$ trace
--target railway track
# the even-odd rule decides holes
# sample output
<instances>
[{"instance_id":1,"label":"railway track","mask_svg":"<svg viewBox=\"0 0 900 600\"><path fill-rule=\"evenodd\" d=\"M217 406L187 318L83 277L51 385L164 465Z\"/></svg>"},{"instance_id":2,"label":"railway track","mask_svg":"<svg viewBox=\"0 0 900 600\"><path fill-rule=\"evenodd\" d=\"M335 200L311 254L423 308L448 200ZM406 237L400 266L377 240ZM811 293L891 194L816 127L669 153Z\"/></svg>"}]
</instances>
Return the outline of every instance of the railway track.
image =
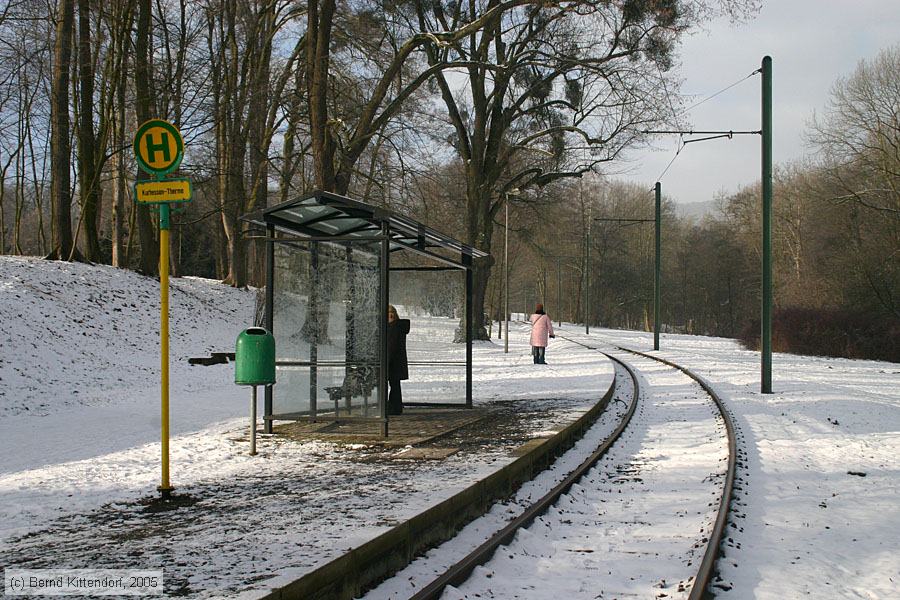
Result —
<instances>
[{"instance_id":1,"label":"railway track","mask_svg":"<svg viewBox=\"0 0 900 600\"><path fill-rule=\"evenodd\" d=\"M576 484L583 476L609 449L622 434L631 420L638 405L636 387L639 381L633 370L624 362L614 357L609 357L618 364L628 373L635 391L626 411L617 427L584 461L559 483L525 510L505 527L414 595L411 600L430 600L440 598L447 586L458 586L467 580L475 568L487 562L499 547L510 543L518 532L527 527L537 518L543 514Z\"/></svg>"},{"instance_id":2,"label":"railway track","mask_svg":"<svg viewBox=\"0 0 900 600\"><path fill-rule=\"evenodd\" d=\"M699 599L706 596L714 575L734 482L736 449L733 424L723 404L706 382L679 366L659 358L623 348L607 355L629 374L633 391L629 407L618 426L575 470L497 533L411 596L414 600L470 598L546 598L560 595L589 598L644 597ZM573 343L599 351L595 346L565 337Z\"/></svg>"}]
</instances>

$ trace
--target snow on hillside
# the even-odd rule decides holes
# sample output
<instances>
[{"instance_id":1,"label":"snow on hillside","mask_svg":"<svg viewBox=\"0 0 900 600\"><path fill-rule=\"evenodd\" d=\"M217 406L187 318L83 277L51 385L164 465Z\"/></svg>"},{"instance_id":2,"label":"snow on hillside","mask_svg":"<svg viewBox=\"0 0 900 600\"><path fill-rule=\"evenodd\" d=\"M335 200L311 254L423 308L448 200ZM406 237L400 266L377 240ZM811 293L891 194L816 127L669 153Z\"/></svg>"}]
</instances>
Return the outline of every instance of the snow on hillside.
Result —
<instances>
[{"instance_id":1,"label":"snow on hillside","mask_svg":"<svg viewBox=\"0 0 900 600\"><path fill-rule=\"evenodd\" d=\"M159 343L160 298L158 280L113 267L47 261L31 258L0 257L0 383L0 411L8 415L31 411L44 415L68 405L103 405L137 388L158 386L160 356ZM173 382L194 377L200 369L189 367L187 357L208 355L210 351L233 351L235 337L241 328L251 324L252 292L233 289L216 282L195 278L172 278L170 289L170 353Z\"/></svg>"},{"instance_id":2,"label":"snow on hillside","mask_svg":"<svg viewBox=\"0 0 900 600\"><path fill-rule=\"evenodd\" d=\"M158 280L114 267L47 261L35 258L0 257L0 432L9 442L35 450L7 453L0 461L0 473L27 467L94 456L142 442L155 441L158 436L160 385L160 360L159 337L160 304ZM233 351L235 338L252 320L255 292L235 289L213 281L194 278L172 278L170 286L170 366L171 424L173 433L193 431L208 423L246 413L246 391L234 387L231 365L205 367L188 365L188 357L208 355L212 351ZM71 436L73 422L81 435Z\"/></svg>"}]
</instances>

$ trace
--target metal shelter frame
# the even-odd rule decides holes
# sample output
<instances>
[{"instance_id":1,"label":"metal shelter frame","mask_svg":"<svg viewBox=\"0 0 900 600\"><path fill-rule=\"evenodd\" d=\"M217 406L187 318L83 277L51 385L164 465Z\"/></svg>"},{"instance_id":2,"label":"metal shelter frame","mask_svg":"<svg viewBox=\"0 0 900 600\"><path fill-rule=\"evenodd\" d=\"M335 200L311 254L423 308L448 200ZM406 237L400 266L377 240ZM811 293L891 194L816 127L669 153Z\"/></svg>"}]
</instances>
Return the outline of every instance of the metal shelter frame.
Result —
<instances>
[{"instance_id":1,"label":"metal shelter frame","mask_svg":"<svg viewBox=\"0 0 900 600\"><path fill-rule=\"evenodd\" d=\"M407 217L333 193L315 190L299 198L245 215L240 219L265 230L266 254L265 326L271 333L274 319L275 244L309 243L312 252L321 243L345 246L349 250L353 243L377 243L380 250L378 296L381 319L379 330L379 364L377 385L383 434L388 436L387 393L387 307L389 303L389 271L394 270L465 270L465 277L466 401L464 407L472 408L473 260L489 255ZM274 420L316 420L316 397L311 385L310 415L273 414L273 386L266 386L264 406L265 432L271 433ZM440 266L390 267L390 254L402 251L409 252L440 264ZM313 374L317 366L317 358L311 354L309 364Z\"/></svg>"}]
</instances>

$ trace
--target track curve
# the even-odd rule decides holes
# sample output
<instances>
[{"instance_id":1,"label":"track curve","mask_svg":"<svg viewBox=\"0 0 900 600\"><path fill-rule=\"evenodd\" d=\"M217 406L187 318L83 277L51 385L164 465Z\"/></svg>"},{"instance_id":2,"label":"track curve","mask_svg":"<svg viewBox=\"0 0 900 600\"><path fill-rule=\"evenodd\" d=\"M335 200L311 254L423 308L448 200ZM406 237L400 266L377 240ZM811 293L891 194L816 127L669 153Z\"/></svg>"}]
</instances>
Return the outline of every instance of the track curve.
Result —
<instances>
[{"instance_id":1,"label":"track curve","mask_svg":"<svg viewBox=\"0 0 900 600\"><path fill-rule=\"evenodd\" d=\"M716 573L715 564L721 554L721 546L727 525L736 473L737 447L734 420L720 397L705 379L682 366L663 358L620 346L616 346L621 350L660 362L678 369L696 381L710 396L718 407L726 426L729 449L726 479L720 499L717 518L710 536L710 541L708 545L689 597L690 600L699 600L710 595L709 588Z\"/></svg>"},{"instance_id":2,"label":"track curve","mask_svg":"<svg viewBox=\"0 0 900 600\"><path fill-rule=\"evenodd\" d=\"M627 363L611 355L607 354L610 359L620 365L628 372L633 384L634 394L625 416L616 428L592 454L550 491L538 500L505 527L414 595L410 600L434 600L440 598L446 586L457 586L467 579L474 569L490 560L497 548L510 542L518 531L528 526L539 516L544 513L600 460L626 429L635 411L640 393L638 376Z\"/></svg>"},{"instance_id":3,"label":"track curve","mask_svg":"<svg viewBox=\"0 0 900 600\"><path fill-rule=\"evenodd\" d=\"M626 417L613 434L576 470L550 492L536 502L507 526L412 597L416 600L440 598L449 585L451 589L463 584L478 566L486 564L500 546L509 544L518 532L533 523L538 516L546 513L578 481L602 458L626 429L637 406L641 395L639 378L630 364L608 353L603 353L627 370L633 381L635 392ZM706 545L696 574L679 582L677 592L681 593L688 592L687 598L696 599L707 597L709 588L715 575L715 565L720 553L720 547L727 522L735 476L736 460L736 445L733 421L722 400L705 380L681 366L655 356L617 346L618 350L656 361L681 372L699 385L715 406L717 411L716 419L720 417L725 426L728 448L727 464L714 522L710 532L702 540ZM598 347L565 337L569 341L590 349L600 351ZM662 579L659 588L673 584ZM717 479L721 475L710 475L707 479ZM482 593L477 595L483 595L486 588L477 588ZM495 586L492 591L504 594ZM660 597L666 596L660 588ZM511 550L509 558L513 559Z\"/></svg>"},{"instance_id":4,"label":"track curve","mask_svg":"<svg viewBox=\"0 0 900 600\"><path fill-rule=\"evenodd\" d=\"M716 574L715 563L721 555L721 547L728 521L730 507L733 496L736 473L737 447L734 419L719 395L705 379L692 371L667 359L616 344L615 348L632 354L654 360L680 370L699 384L715 402L726 426L729 450L726 478L720 498L717 517L710 535L708 544L688 600L699 600L713 595L709 589ZM591 349L598 349L568 337L564 339Z\"/></svg>"}]
</instances>

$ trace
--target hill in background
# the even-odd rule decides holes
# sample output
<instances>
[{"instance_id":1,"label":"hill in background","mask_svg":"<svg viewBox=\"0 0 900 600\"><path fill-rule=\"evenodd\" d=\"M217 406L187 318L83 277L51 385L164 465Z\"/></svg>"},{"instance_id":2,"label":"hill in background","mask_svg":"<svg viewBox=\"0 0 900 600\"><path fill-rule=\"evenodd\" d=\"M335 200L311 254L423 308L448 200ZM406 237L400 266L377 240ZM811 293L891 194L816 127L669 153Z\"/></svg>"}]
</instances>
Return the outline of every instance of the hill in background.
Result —
<instances>
[{"instance_id":1,"label":"hill in background","mask_svg":"<svg viewBox=\"0 0 900 600\"><path fill-rule=\"evenodd\" d=\"M718 209L718 200L705 201L682 203L675 203L676 214L681 218L688 218L700 221L704 217L708 215L712 216L716 214Z\"/></svg>"}]
</instances>

